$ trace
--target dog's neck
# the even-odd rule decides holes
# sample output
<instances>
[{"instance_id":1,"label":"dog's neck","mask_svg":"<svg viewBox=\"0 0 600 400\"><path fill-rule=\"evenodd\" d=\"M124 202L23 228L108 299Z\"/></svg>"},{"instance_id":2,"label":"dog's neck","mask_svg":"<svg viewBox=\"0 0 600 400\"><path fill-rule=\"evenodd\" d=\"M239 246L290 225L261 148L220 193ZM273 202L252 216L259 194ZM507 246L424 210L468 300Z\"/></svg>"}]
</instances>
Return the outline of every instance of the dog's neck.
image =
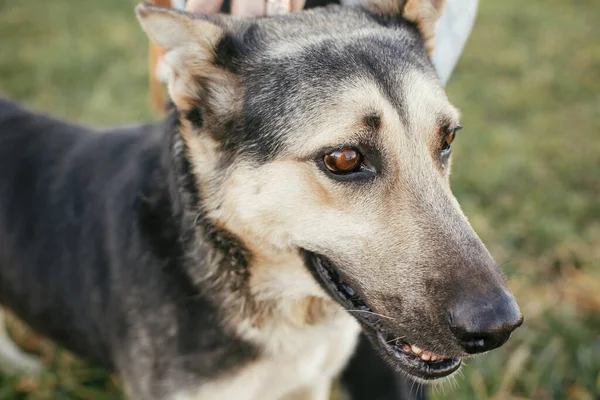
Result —
<instances>
[{"instance_id":1,"label":"dog's neck","mask_svg":"<svg viewBox=\"0 0 600 400\"><path fill-rule=\"evenodd\" d=\"M187 272L194 281L199 281L206 277L207 262L215 270L211 274L218 275L222 274L231 275L228 280L232 290L240 290L247 279L251 255L240 240L230 233L220 228L206 216L203 200L201 196L189 161L186 156L189 151L179 132L180 126L177 111L172 111L162 126L166 131L163 144L162 163L166 172L165 178L173 217L178 223L180 230L180 239L187 254L191 256L190 263L186 263ZM202 250L209 256L199 260L192 255Z\"/></svg>"}]
</instances>

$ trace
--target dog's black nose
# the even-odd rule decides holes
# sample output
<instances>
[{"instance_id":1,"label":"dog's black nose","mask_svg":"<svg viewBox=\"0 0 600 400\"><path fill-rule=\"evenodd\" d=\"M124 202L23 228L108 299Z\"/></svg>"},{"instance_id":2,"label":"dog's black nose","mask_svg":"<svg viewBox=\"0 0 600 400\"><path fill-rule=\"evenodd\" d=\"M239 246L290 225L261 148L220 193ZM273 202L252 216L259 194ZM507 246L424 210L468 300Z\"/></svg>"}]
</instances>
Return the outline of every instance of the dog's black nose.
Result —
<instances>
[{"instance_id":1,"label":"dog's black nose","mask_svg":"<svg viewBox=\"0 0 600 400\"><path fill-rule=\"evenodd\" d=\"M470 354L486 352L500 346L506 342L514 330L522 324L523 318L514 297L503 290L501 292L491 296L487 295L472 296L464 298L451 309L449 317L451 330L465 351Z\"/></svg>"}]
</instances>

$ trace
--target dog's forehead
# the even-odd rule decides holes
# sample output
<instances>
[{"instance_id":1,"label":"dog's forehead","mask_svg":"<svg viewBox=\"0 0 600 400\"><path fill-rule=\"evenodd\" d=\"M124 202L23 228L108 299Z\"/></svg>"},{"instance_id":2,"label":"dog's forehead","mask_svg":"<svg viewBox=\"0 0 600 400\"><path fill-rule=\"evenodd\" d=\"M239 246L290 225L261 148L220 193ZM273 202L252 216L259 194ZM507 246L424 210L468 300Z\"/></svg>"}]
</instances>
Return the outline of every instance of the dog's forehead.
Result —
<instances>
[{"instance_id":1,"label":"dog's forehead","mask_svg":"<svg viewBox=\"0 0 600 400\"><path fill-rule=\"evenodd\" d=\"M287 20L265 20L265 26L258 26L256 35L261 35L262 49L249 57L241 72L246 90L245 113L253 132L248 132L248 137L255 137L260 144L269 144L272 148L261 153L269 153L286 141L298 142L298 135L304 133L302 141L326 144L316 133L322 123L340 132L340 142L345 134L351 134L361 119L374 112L385 118L399 119L401 124L408 125L409 113L413 114L412 119L426 120L437 113L443 118L452 117L453 110L449 105L417 32L412 24L400 21L389 28L364 10L339 10L334 13L303 13ZM275 33L282 29L281 36Z\"/></svg>"},{"instance_id":2,"label":"dog's forehead","mask_svg":"<svg viewBox=\"0 0 600 400\"><path fill-rule=\"evenodd\" d=\"M312 9L290 14L286 14L273 17L256 19L255 22L261 32L261 36L264 41L273 42L283 41L288 42L311 37L329 35L335 36L341 34L353 33L367 29L386 28L390 30L402 31L407 36L418 36L418 31L414 25L404 20L401 16L384 18L373 14L361 7L347 7L333 5Z\"/></svg>"},{"instance_id":3,"label":"dog's forehead","mask_svg":"<svg viewBox=\"0 0 600 400\"><path fill-rule=\"evenodd\" d=\"M246 87L255 100L272 99L276 96L278 102L284 102L289 95L296 101L301 97L303 101L317 104L328 97L335 96L337 91L354 81L371 81L382 89L393 103L399 106L402 101L403 75L416 71L436 81L436 75L415 25L399 17L384 19L374 15L360 7L349 7L331 6L273 18L259 19L247 42L253 43L252 50L246 53L239 71Z\"/></svg>"},{"instance_id":4,"label":"dog's forehead","mask_svg":"<svg viewBox=\"0 0 600 400\"><path fill-rule=\"evenodd\" d=\"M413 52L412 56L426 58L421 50L422 44L418 31L415 25L398 16L385 18L373 14L361 7L345 7L332 5L332 6L313 9L291 14L287 14L269 18L263 18L255 20L253 33L255 41L260 43L261 50L260 55L265 58L292 57L308 48L315 47L322 43L326 43L330 45L342 46L347 43L356 43L365 38L372 37L387 38L401 46L405 47L403 53Z\"/></svg>"}]
</instances>

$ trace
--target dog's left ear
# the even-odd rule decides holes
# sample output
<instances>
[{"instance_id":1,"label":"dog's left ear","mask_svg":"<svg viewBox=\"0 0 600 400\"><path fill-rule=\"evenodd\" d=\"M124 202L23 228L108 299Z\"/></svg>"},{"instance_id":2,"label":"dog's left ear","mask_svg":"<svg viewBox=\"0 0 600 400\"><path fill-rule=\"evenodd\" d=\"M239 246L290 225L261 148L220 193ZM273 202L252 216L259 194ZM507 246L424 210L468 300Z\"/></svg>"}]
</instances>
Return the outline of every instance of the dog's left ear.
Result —
<instances>
[{"instance_id":1,"label":"dog's left ear","mask_svg":"<svg viewBox=\"0 0 600 400\"><path fill-rule=\"evenodd\" d=\"M435 32L436 24L444 10L446 0L363 0L363 5L370 10L381 15L392 16L400 14L406 19L416 24L424 40L428 55L431 56L435 46Z\"/></svg>"},{"instance_id":2,"label":"dog's left ear","mask_svg":"<svg viewBox=\"0 0 600 400\"><path fill-rule=\"evenodd\" d=\"M164 59L169 68L168 88L170 97L180 111L187 112L195 108L201 109L204 117L216 116L217 121L221 115L233 112L240 97L240 90L237 76L217 62L218 46L226 36L231 21L220 21L221 16L202 16L187 13L173 9L154 6L147 3L142 3L136 7L137 18L150 40L165 51Z\"/></svg>"}]
</instances>

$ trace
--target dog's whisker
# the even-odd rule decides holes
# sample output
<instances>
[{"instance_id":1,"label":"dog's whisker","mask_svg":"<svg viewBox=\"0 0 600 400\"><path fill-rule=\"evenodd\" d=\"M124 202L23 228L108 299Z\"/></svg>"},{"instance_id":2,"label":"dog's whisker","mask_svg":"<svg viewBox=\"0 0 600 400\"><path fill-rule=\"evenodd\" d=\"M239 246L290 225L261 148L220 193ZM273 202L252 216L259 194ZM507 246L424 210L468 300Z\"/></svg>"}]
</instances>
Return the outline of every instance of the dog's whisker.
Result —
<instances>
[{"instance_id":1,"label":"dog's whisker","mask_svg":"<svg viewBox=\"0 0 600 400\"><path fill-rule=\"evenodd\" d=\"M394 342L398 340L404 339L406 337L404 336L399 336L395 338L385 342L388 343Z\"/></svg>"},{"instance_id":2,"label":"dog's whisker","mask_svg":"<svg viewBox=\"0 0 600 400\"><path fill-rule=\"evenodd\" d=\"M194 218L193 226L195 227L198 226L199 222L199 221L202 217L202 212L197 212Z\"/></svg>"},{"instance_id":3,"label":"dog's whisker","mask_svg":"<svg viewBox=\"0 0 600 400\"><path fill-rule=\"evenodd\" d=\"M391 317L385 315L370 311L366 310L357 310L343 309L344 311L351 312L359 312L371 314L394 321L395 321L395 318Z\"/></svg>"}]
</instances>

